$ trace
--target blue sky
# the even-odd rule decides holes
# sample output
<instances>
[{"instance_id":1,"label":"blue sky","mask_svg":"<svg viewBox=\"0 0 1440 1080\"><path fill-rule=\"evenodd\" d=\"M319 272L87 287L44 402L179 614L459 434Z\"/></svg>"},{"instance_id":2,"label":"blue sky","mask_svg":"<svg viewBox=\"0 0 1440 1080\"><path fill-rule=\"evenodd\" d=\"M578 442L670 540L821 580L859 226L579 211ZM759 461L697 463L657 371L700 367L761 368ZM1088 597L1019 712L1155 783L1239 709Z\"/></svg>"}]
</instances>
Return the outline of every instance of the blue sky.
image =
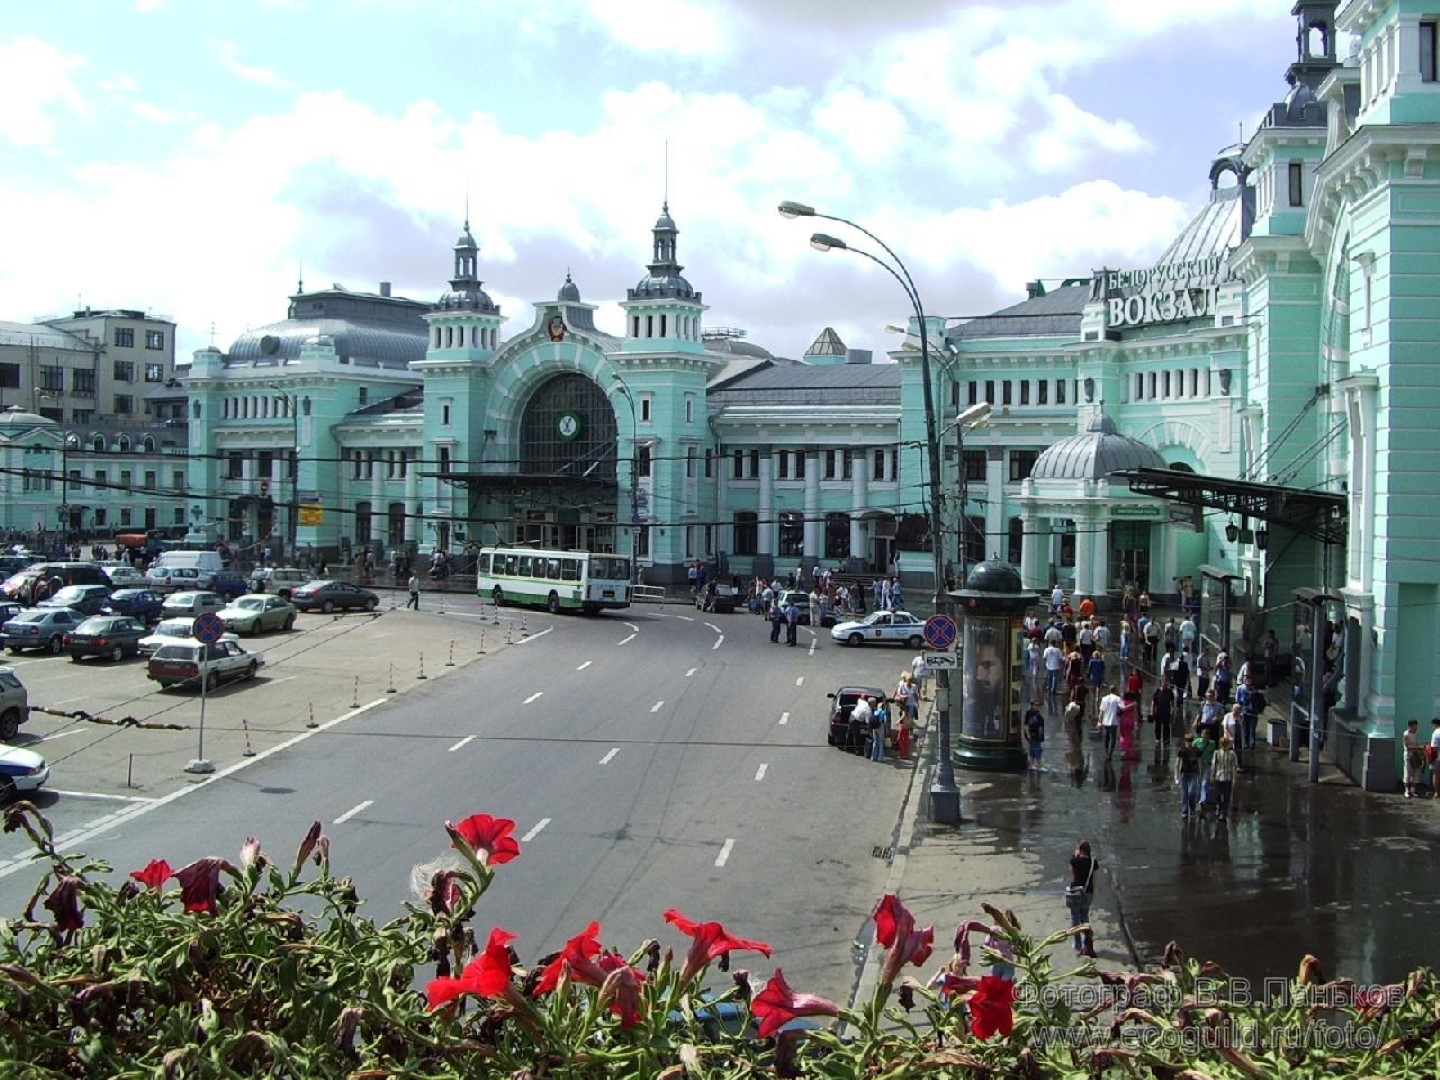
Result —
<instances>
[{"instance_id":1,"label":"blue sky","mask_svg":"<svg viewBox=\"0 0 1440 1080\"><path fill-rule=\"evenodd\" d=\"M79 304L147 309L178 322L181 354L282 317L302 263L306 285L372 290L384 279L400 294L428 300L442 293L467 197L487 287L518 333L571 272L602 326L620 332L619 297L642 276L666 184L688 279L705 294L707 325L738 327L775 352L796 357L829 324L852 346L884 352L896 342L882 327L903 320L909 307L895 283L862 259L809 249L810 224L778 217L776 203L792 198L868 225L905 259L932 313L978 314L1023 299L1025 282L1151 262L1205 200L1210 160L1282 97L1295 46L1290 0L1011 0L1007 3L925 0L292 0L69 0L64 4L6 4L0 48L0 318L20 321L65 313Z\"/></svg>"}]
</instances>

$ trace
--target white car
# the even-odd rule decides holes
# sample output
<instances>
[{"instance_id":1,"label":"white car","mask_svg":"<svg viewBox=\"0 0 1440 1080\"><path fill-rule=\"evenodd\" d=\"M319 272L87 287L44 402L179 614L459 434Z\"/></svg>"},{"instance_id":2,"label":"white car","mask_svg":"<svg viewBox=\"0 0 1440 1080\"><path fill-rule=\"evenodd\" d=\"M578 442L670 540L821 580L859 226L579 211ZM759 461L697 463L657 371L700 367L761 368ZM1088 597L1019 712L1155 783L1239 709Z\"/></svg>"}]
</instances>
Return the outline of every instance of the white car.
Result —
<instances>
[{"instance_id":1,"label":"white car","mask_svg":"<svg viewBox=\"0 0 1440 1080\"><path fill-rule=\"evenodd\" d=\"M204 590L197 590L174 593L167 597L162 607L162 616L166 618L187 615L193 618L206 612L218 612L227 606L225 599L216 593Z\"/></svg>"},{"instance_id":2,"label":"white car","mask_svg":"<svg viewBox=\"0 0 1440 1080\"><path fill-rule=\"evenodd\" d=\"M862 620L843 622L832 628L831 635L835 641L850 645L872 643L904 645L918 651L924 644L924 621L905 611L881 611L874 613Z\"/></svg>"},{"instance_id":3,"label":"white car","mask_svg":"<svg viewBox=\"0 0 1440 1080\"><path fill-rule=\"evenodd\" d=\"M191 644L194 618L186 616L179 616L162 620L148 636L141 638L138 644L142 656L149 657L164 644ZM222 640L238 641L238 637L230 632L222 635Z\"/></svg>"},{"instance_id":4,"label":"white car","mask_svg":"<svg viewBox=\"0 0 1440 1080\"><path fill-rule=\"evenodd\" d=\"M101 564L101 569L115 589L145 587L148 583L145 573L128 564Z\"/></svg>"},{"instance_id":5,"label":"white car","mask_svg":"<svg viewBox=\"0 0 1440 1080\"><path fill-rule=\"evenodd\" d=\"M0 801L7 801L17 795L36 791L49 779L49 766L41 755L24 748L4 746L0 748Z\"/></svg>"}]
</instances>

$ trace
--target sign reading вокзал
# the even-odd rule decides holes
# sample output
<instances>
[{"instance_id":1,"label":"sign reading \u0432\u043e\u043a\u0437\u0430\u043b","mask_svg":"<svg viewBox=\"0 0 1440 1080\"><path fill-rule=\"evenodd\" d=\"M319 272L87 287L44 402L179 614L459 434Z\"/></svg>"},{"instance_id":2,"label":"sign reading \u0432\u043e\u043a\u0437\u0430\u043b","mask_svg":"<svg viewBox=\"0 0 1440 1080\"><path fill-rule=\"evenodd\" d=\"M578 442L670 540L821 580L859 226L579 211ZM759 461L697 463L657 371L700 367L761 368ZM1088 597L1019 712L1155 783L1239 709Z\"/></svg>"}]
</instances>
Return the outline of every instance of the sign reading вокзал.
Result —
<instances>
[{"instance_id":1,"label":"sign reading \u0432\u043e\u043a\u0437\u0430\u043b","mask_svg":"<svg viewBox=\"0 0 1440 1080\"><path fill-rule=\"evenodd\" d=\"M1131 327L1209 317L1216 313L1221 286L1234 278L1228 262L1230 256L1226 253L1205 258L1158 265L1147 269L1129 270L1105 270L1097 272L1091 297L1104 300L1106 308L1106 325L1113 328Z\"/></svg>"}]
</instances>

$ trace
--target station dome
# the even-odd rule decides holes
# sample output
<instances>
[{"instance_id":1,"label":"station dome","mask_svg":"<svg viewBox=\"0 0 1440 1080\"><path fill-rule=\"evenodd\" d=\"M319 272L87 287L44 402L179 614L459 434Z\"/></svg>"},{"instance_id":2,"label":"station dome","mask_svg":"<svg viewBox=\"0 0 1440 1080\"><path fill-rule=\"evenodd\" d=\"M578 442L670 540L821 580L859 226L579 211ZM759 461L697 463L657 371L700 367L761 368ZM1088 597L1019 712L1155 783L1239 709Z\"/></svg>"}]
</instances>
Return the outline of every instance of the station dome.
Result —
<instances>
[{"instance_id":1,"label":"station dome","mask_svg":"<svg viewBox=\"0 0 1440 1080\"><path fill-rule=\"evenodd\" d=\"M1061 439L1039 455L1031 472L1031 478L1038 480L1100 480L1117 471L1144 468L1167 468L1166 464L1157 450L1147 444L1117 432L1113 421L1104 412L1096 412L1085 433Z\"/></svg>"}]
</instances>

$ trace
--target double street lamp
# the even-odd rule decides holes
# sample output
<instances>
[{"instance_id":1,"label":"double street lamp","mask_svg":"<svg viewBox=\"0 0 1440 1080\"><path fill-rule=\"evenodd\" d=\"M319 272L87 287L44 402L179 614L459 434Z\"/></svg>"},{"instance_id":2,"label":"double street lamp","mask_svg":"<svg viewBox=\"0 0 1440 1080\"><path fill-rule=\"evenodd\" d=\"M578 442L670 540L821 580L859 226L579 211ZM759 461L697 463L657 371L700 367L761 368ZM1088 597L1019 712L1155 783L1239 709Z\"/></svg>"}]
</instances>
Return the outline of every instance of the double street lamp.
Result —
<instances>
[{"instance_id":1,"label":"double street lamp","mask_svg":"<svg viewBox=\"0 0 1440 1080\"><path fill-rule=\"evenodd\" d=\"M278 383L270 382L265 386L278 392L292 420L292 452L288 467L289 493L289 521L281 531L289 550L283 553L280 562L294 559L298 538L298 515L299 417L299 393L291 393Z\"/></svg>"},{"instance_id":2,"label":"double street lamp","mask_svg":"<svg viewBox=\"0 0 1440 1080\"><path fill-rule=\"evenodd\" d=\"M617 372L612 372L612 379L616 388L626 400L632 416L630 468L630 493L631 511L630 518L632 541L632 549L630 555L632 582L637 580L638 570L640 530L642 526L639 520L639 494L637 485L638 447L638 418L634 396L621 374Z\"/></svg>"},{"instance_id":3,"label":"double street lamp","mask_svg":"<svg viewBox=\"0 0 1440 1080\"><path fill-rule=\"evenodd\" d=\"M893 250L871 231L851 220L818 212L811 206L787 200L778 207L779 214L787 218L807 217L836 222L853 228L878 245L888 257L888 261L866 250L849 245L841 239L822 233L812 235L810 245L820 251L848 251L868 259L883 269L899 283L911 305L918 325L926 437L928 511L934 574L934 610L936 614L948 613L949 599L945 585L941 503L942 499L939 434L936 418L927 320L919 293L906 266ZM943 824L958 824L960 820L959 793L951 757L950 701L948 671L942 667L937 673L937 695L939 711L939 760L936 777L930 792L932 819Z\"/></svg>"}]
</instances>

